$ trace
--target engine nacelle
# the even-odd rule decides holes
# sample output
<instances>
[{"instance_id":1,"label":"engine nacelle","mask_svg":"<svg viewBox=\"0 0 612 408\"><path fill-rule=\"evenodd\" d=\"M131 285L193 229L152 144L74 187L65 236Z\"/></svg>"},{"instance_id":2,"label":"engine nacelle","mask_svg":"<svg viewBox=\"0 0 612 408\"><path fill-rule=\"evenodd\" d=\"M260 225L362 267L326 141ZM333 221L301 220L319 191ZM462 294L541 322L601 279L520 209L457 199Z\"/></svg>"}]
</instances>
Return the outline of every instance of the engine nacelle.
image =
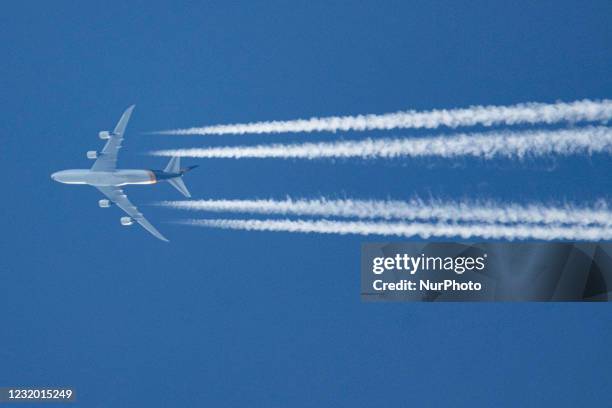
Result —
<instances>
[{"instance_id":1,"label":"engine nacelle","mask_svg":"<svg viewBox=\"0 0 612 408\"><path fill-rule=\"evenodd\" d=\"M130 217L121 217L120 221L122 226L129 226L133 224L134 222L134 220Z\"/></svg>"},{"instance_id":2,"label":"engine nacelle","mask_svg":"<svg viewBox=\"0 0 612 408\"><path fill-rule=\"evenodd\" d=\"M110 200L106 199L102 199L98 201L98 204L100 208L108 208L112 205L111 204Z\"/></svg>"},{"instance_id":3,"label":"engine nacelle","mask_svg":"<svg viewBox=\"0 0 612 408\"><path fill-rule=\"evenodd\" d=\"M88 159L95 160L93 159L97 159L98 155L98 152L96 151L87 151L86 155Z\"/></svg>"},{"instance_id":4,"label":"engine nacelle","mask_svg":"<svg viewBox=\"0 0 612 408\"><path fill-rule=\"evenodd\" d=\"M111 135L111 132L107 131L100 131L99 134L99 138L103 140L105 140L110 139Z\"/></svg>"}]
</instances>

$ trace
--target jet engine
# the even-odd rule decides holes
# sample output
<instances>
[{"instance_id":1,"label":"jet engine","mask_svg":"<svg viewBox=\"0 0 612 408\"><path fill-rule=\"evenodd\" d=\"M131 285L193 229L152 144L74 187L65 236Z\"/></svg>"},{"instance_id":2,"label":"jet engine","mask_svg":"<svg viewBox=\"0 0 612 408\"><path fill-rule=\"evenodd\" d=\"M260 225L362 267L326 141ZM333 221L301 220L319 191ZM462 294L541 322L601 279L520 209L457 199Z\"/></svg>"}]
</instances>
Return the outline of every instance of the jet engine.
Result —
<instances>
[{"instance_id":1,"label":"jet engine","mask_svg":"<svg viewBox=\"0 0 612 408\"><path fill-rule=\"evenodd\" d=\"M112 205L111 204L110 200L106 199L102 199L98 201L98 204L100 208L108 208Z\"/></svg>"},{"instance_id":2,"label":"jet engine","mask_svg":"<svg viewBox=\"0 0 612 408\"><path fill-rule=\"evenodd\" d=\"M120 221L122 226L129 226L133 224L134 222L132 218L130 217L121 217Z\"/></svg>"},{"instance_id":3,"label":"jet engine","mask_svg":"<svg viewBox=\"0 0 612 408\"><path fill-rule=\"evenodd\" d=\"M107 131L100 131L99 134L99 138L103 140L105 140L110 139L111 135L111 132Z\"/></svg>"},{"instance_id":4,"label":"jet engine","mask_svg":"<svg viewBox=\"0 0 612 408\"><path fill-rule=\"evenodd\" d=\"M91 160L97 159L98 155L97 151L87 151L86 155L88 159L92 159Z\"/></svg>"}]
</instances>

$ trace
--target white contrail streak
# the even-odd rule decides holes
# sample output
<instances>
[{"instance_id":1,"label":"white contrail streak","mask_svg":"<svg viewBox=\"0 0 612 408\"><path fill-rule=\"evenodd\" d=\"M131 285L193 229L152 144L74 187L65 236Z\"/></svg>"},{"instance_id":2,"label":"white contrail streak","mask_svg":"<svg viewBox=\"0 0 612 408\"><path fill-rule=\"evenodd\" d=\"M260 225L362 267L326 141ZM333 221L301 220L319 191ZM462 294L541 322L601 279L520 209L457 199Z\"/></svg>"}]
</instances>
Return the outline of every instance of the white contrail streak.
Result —
<instances>
[{"instance_id":1,"label":"white contrail streak","mask_svg":"<svg viewBox=\"0 0 612 408\"><path fill-rule=\"evenodd\" d=\"M435 156L445 158L468 156L489 159L496 157L525 157L557 154L561 155L601 153L612 153L612 128L604 127L587 127L583 128L562 130L507 131L412 138L382 139L371 139L331 142L291 144L266 144L262 145L161 150L150 153L157 156L175 156L203 158L279 158L288 159L292 158L309 159L332 158L363 158L367 159L382 158L417 157Z\"/></svg>"},{"instance_id":2,"label":"white contrail streak","mask_svg":"<svg viewBox=\"0 0 612 408\"><path fill-rule=\"evenodd\" d=\"M612 212L604 206L597 208L578 207L569 205L548 207L538 204L518 205L520 204L498 205L490 203L450 202L426 202L415 199L408 201L390 200L386 201L345 199L337 200L322 198L312 200L288 198L284 200L261 199L255 200L204 200L182 201L163 201L161 205L176 209L217 212L230 212L308 216L339 217L351 217L366 219L443 221L493 223L570 224L585 226L595 224L612 226Z\"/></svg>"},{"instance_id":3,"label":"white contrail streak","mask_svg":"<svg viewBox=\"0 0 612 408\"><path fill-rule=\"evenodd\" d=\"M586 227L580 226L564 227L560 226L490 225L461 225L441 223L434 224L426 223L342 221L319 220L313 221L285 219L281 220L229 219L197 219L180 221L178 223L194 226L240 230L335 234L378 235L412 237L418 237L425 239L440 237L459 237L463 239L479 238L486 239L525 240L531 239L542 240L564 240L597 241L612 239L612 227Z\"/></svg>"},{"instance_id":4,"label":"white contrail streak","mask_svg":"<svg viewBox=\"0 0 612 408\"><path fill-rule=\"evenodd\" d=\"M342 131L360 131L380 129L421 128L433 129L442 126L453 128L464 126L480 125L484 126L507 125L568 122L573 123L583 121L606 121L612 118L612 100L585 100L567 103L559 102L550 104L542 103L525 103L507 106L472 106L468 108L421 111L407 111L377 115L373 114L353 116L325 117L284 121L269 121L239 124L220 125L160 131L155 133L161 134L190 135L258 134L267 133Z\"/></svg>"}]
</instances>

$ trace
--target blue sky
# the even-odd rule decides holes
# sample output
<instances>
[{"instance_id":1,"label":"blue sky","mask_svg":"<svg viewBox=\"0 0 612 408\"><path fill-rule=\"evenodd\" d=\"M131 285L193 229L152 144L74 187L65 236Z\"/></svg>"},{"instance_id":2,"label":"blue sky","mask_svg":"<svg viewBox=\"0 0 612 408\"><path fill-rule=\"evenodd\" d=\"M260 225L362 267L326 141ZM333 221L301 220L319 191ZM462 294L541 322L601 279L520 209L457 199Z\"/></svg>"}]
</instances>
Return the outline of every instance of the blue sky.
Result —
<instances>
[{"instance_id":1,"label":"blue sky","mask_svg":"<svg viewBox=\"0 0 612 408\"><path fill-rule=\"evenodd\" d=\"M578 2L419 2L265 2L211 2L171 7L152 2L5 4L1 24L0 104L4 193L0 266L1 282L0 385L71 385L77 389L80 407L219 405L314 406L439 405L450 400L456 406L567 406L603 404L610 384L607 367L612 361L612 333L607 305L566 304L362 304L359 299L359 248L367 238L208 230L165 224L183 214L144 204L181 197L168 185L128 188L130 197L172 242L158 242L139 228L121 228L118 209L98 209L99 194L94 188L55 184L48 176L57 170L90 166L84 152L102 147L97 131L112 128L127 105L137 104L119 161L122 167L164 168L165 160L143 154L157 148L362 137L358 134L281 135L204 138L147 135L150 130L221 123L488 104L608 98L612 95L610 5L607 1ZM416 160L374 161L184 160L201 166L185 179L195 198L341 197L382 198L436 197L584 203L611 199L609 156L535 160ZM396 131L384 135L416 134L420 132Z\"/></svg>"}]
</instances>

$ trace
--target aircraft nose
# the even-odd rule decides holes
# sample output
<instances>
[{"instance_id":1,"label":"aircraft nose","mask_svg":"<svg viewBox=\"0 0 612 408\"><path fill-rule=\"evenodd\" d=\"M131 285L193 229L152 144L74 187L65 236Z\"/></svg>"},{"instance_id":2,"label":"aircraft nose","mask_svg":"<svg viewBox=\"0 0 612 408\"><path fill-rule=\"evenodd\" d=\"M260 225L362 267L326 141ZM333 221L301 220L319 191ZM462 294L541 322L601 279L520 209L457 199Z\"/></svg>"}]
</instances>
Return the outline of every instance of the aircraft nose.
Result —
<instances>
[{"instance_id":1,"label":"aircraft nose","mask_svg":"<svg viewBox=\"0 0 612 408\"><path fill-rule=\"evenodd\" d=\"M56 181L57 173L57 172L53 173L52 173L50 177L55 181Z\"/></svg>"}]
</instances>

